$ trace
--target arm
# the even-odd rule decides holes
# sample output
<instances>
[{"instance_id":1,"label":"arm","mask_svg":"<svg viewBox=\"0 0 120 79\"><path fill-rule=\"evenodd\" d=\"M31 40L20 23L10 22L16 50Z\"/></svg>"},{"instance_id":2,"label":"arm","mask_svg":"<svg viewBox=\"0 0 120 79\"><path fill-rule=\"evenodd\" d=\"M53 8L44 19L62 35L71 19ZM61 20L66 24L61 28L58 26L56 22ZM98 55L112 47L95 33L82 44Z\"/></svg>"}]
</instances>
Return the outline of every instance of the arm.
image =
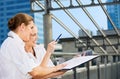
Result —
<instances>
[{"instance_id":1,"label":"arm","mask_svg":"<svg viewBox=\"0 0 120 79\"><path fill-rule=\"evenodd\" d=\"M49 74L41 78L44 79L51 78L55 78L59 76L64 74L67 70L60 70L62 71L57 71Z\"/></svg>"},{"instance_id":2,"label":"arm","mask_svg":"<svg viewBox=\"0 0 120 79\"><path fill-rule=\"evenodd\" d=\"M44 77L46 77L50 78L56 76L60 74L62 74L62 72L56 73L55 72L59 71L60 69L66 66L66 64L62 64L52 67L46 67L40 66L36 67L30 72L28 73L33 77L31 78L36 79L41 78L39 79L43 78L44 79ZM55 73L56 74L51 74L54 73Z\"/></svg>"},{"instance_id":3,"label":"arm","mask_svg":"<svg viewBox=\"0 0 120 79\"><path fill-rule=\"evenodd\" d=\"M30 71L30 75L34 78L32 79L41 79L52 78L56 76L61 75L66 72L64 71L58 71L65 66L67 66L65 64L61 64L53 67L47 67L48 62L50 59L50 57L54 50L56 42L54 41L50 43L49 42L47 50L42 62L39 66L34 68L32 71L31 73Z\"/></svg>"},{"instance_id":4,"label":"arm","mask_svg":"<svg viewBox=\"0 0 120 79\"><path fill-rule=\"evenodd\" d=\"M51 54L54 52L55 46L57 42L53 41L49 43L47 49L46 53L40 65L43 66L47 66L48 63L50 59Z\"/></svg>"}]
</instances>

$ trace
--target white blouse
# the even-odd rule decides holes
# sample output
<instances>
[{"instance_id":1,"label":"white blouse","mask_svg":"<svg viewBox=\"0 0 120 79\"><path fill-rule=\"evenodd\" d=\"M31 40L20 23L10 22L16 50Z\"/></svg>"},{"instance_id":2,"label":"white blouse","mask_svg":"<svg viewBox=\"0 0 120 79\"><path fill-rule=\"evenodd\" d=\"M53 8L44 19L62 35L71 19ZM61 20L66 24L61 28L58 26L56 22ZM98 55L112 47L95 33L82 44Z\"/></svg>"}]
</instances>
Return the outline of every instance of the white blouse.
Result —
<instances>
[{"instance_id":1,"label":"white blouse","mask_svg":"<svg viewBox=\"0 0 120 79\"><path fill-rule=\"evenodd\" d=\"M24 48L25 44L20 38L18 35L11 31L8 34L8 36L6 40L5 40L1 46L0 51L0 79L29 79L33 78L27 73L30 72L31 72L34 67L38 66L41 62L46 51L45 51L44 47L40 46L37 46L33 49L35 49L36 57L36 58L30 53L26 53ZM49 66L53 66L52 62L50 60L49 65Z\"/></svg>"}]
</instances>

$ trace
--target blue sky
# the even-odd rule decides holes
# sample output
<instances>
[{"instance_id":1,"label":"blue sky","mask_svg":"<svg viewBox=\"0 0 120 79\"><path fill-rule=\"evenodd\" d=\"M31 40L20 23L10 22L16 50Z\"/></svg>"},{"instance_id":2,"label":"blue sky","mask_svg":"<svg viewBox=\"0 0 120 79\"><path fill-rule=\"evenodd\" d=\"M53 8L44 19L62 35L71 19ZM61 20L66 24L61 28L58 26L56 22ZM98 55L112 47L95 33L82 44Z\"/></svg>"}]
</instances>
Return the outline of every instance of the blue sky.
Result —
<instances>
[{"instance_id":1,"label":"blue sky","mask_svg":"<svg viewBox=\"0 0 120 79\"><path fill-rule=\"evenodd\" d=\"M87 16L83 11L81 8L76 8L78 9L72 9L68 10L72 13L72 16L73 14L75 18L76 16L76 18L84 27L85 28L88 30L92 31L94 36L95 35L96 35L97 28L96 30L96 28ZM107 28L107 20L105 15L101 8L99 6L97 7L88 7L86 8L93 17L98 24L101 28L106 30ZM78 37L78 31L80 30L79 26L72 21L64 11L60 10L59 11L57 10L58 11L53 11L52 14L53 14L62 21L65 25L69 27L69 29L71 29ZM62 28L58 23L53 20L53 24L52 22L53 28L53 39L57 38L57 36L61 33L62 33L62 37L60 38L65 38L72 37L64 28L63 30L63 26ZM90 3L91 0L82 0L80 1L84 4L86 4ZM102 2L104 2L107 0L102 0ZM65 0L64 3L66 6ZM94 1L97 2L96 0ZM66 1L67 3L67 0Z\"/></svg>"}]
</instances>

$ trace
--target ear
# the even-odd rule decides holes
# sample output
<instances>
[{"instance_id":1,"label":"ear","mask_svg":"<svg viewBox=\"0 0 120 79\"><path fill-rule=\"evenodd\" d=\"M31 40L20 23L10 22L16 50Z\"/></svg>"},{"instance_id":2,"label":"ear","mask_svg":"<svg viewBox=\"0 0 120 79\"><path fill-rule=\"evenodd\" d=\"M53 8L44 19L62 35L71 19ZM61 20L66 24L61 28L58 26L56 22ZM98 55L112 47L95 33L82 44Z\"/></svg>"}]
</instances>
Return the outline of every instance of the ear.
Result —
<instances>
[{"instance_id":1,"label":"ear","mask_svg":"<svg viewBox=\"0 0 120 79\"><path fill-rule=\"evenodd\" d=\"M20 30L23 31L24 31L26 26L25 25L23 22L20 26Z\"/></svg>"}]
</instances>

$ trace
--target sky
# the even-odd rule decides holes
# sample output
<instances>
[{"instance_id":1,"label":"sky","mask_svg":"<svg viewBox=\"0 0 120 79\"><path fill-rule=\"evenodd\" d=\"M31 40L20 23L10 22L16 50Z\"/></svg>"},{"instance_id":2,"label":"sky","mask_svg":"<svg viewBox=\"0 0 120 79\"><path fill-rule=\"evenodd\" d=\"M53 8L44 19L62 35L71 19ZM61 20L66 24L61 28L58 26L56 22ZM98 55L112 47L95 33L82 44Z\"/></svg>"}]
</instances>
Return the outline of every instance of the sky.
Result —
<instances>
[{"instance_id":1,"label":"sky","mask_svg":"<svg viewBox=\"0 0 120 79\"><path fill-rule=\"evenodd\" d=\"M88 30L92 31L93 35L96 35L97 29L87 16L81 8L77 8L75 9L69 9L69 10L75 18L79 21L82 26ZM107 19L104 13L100 7L98 6L96 7L88 7L86 8L97 23L100 27L102 29L106 30L107 28ZM80 27L72 21L68 15L62 10L55 10L57 11L52 11L51 13L62 21L73 33L74 31L74 34L78 36L78 32L80 29ZM55 21L53 19L52 23L53 21L52 25L53 31L53 39L55 39L59 36L58 35L62 33L61 39L62 38L66 38L73 37L73 36L69 34L71 33L69 33L61 26ZM80 1L84 4L89 4L91 0L82 0ZM67 0L65 0L62 2L65 6L69 5ZM104 2L107 0L102 0L102 2ZM77 4L73 2L75 6ZM95 0L96 4L98 2ZM57 6L57 4L54 5Z\"/></svg>"}]
</instances>

